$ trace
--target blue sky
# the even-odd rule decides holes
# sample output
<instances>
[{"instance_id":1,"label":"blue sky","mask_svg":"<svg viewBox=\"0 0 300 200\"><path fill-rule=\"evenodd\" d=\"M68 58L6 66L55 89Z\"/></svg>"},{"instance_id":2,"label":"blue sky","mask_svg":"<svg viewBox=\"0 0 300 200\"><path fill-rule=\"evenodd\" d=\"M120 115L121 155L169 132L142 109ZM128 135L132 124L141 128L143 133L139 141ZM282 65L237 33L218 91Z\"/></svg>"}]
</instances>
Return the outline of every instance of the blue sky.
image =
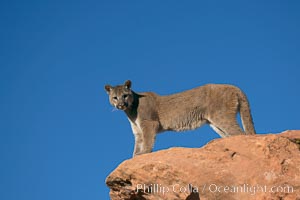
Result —
<instances>
[{"instance_id":1,"label":"blue sky","mask_svg":"<svg viewBox=\"0 0 300 200\"><path fill-rule=\"evenodd\" d=\"M0 157L1 161L0 170L0 199L10 200L71 199L108 199L108 189L105 184L105 179L112 170L132 155L134 140L128 121L121 111L113 112L104 89L105 84L121 84L128 79L132 80L132 87L136 92L154 91L161 95L178 92L208 83L227 83L237 85L248 95L257 132L262 133L275 133L290 129L299 129L300 97L299 87L300 63L300 1L63 1L4 1L0 3ZM154 150L165 149L173 146L198 147L219 136L206 126L200 129L183 133L169 133L158 135Z\"/></svg>"}]
</instances>

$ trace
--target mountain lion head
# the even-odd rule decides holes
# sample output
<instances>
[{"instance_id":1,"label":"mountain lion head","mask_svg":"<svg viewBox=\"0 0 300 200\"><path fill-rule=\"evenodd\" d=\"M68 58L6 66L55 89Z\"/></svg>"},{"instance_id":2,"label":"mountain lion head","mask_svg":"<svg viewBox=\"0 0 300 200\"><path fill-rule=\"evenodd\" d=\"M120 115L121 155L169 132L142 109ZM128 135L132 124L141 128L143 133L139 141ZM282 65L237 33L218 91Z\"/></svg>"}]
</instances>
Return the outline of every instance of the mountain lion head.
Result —
<instances>
[{"instance_id":1,"label":"mountain lion head","mask_svg":"<svg viewBox=\"0 0 300 200\"><path fill-rule=\"evenodd\" d=\"M128 80L123 84L125 85L118 85L114 87L110 85L105 85L105 90L107 91L111 105L115 107L120 110L124 110L124 111L132 105L133 101L133 94L131 90L131 82L132 81Z\"/></svg>"}]
</instances>

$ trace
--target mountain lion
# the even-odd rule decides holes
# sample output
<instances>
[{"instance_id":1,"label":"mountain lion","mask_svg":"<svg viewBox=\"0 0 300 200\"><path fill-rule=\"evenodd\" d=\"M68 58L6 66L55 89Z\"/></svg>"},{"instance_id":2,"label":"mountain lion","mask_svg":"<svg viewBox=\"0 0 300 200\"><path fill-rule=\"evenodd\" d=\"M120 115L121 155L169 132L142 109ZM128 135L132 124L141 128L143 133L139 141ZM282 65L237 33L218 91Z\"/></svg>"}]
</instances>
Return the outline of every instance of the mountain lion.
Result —
<instances>
[{"instance_id":1,"label":"mountain lion","mask_svg":"<svg viewBox=\"0 0 300 200\"><path fill-rule=\"evenodd\" d=\"M205 124L209 124L221 137L227 137L232 135L247 134L255 134L254 124L253 123L248 100L245 94L238 88L232 85L218 84L209 84L175 94L165 96L161 96L152 92L137 93L131 90L131 81L127 80L123 85L111 86L106 84L105 89L109 96L110 103L116 108L125 112L130 122L135 138L135 144L133 156L151 152L154 144L156 134L165 131L178 131L191 130L199 127ZM240 113L244 131L240 127L235 117L239 111Z\"/></svg>"}]
</instances>

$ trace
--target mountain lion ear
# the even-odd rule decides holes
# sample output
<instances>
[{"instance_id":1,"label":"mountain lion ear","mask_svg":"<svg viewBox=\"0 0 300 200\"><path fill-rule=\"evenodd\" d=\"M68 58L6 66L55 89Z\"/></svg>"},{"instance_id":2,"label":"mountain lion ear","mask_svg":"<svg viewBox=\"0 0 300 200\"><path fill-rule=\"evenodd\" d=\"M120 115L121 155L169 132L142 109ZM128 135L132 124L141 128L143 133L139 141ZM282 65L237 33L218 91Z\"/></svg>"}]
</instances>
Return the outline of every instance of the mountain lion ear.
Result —
<instances>
[{"instance_id":1,"label":"mountain lion ear","mask_svg":"<svg viewBox=\"0 0 300 200\"><path fill-rule=\"evenodd\" d=\"M108 92L106 93L110 93L111 89L112 91L112 86L108 85L105 85L105 90Z\"/></svg>"},{"instance_id":2,"label":"mountain lion ear","mask_svg":"<svg viewBox=\"0 0 300 200\"><path fill-rule=\"evenodd\" d=\"M124 87L127 89L130 89L131 87L131 82L132 81L128 80L124 83Z\"/></svg>"}]
</instances>

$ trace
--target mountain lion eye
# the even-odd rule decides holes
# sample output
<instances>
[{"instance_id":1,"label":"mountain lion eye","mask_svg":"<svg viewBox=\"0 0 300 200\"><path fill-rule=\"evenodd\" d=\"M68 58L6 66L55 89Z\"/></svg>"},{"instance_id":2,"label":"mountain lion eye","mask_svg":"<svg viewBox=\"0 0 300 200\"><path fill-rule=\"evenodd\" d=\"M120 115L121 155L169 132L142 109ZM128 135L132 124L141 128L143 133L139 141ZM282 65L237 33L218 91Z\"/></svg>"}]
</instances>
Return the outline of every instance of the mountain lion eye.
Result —
<instances>
[{"instance_id":1,"label":"mountain lion eye","mask_svg":"<svg viewBox=\"0 0 300 200\"><path fill-rule=\"evenodd\" d=\"M113 97L114 100L117 100L117 97Z\"/></svg>"},{"instance_id":2,"label":"mountain lion eye","mask_svg":"<svg viewBox=\"0 0 300 200\"><path fill-rule=\"evenodd\" d=\"M123 97L124 99L128 97L128 95L123 95Z\"/></svg>"}]
</instances>

